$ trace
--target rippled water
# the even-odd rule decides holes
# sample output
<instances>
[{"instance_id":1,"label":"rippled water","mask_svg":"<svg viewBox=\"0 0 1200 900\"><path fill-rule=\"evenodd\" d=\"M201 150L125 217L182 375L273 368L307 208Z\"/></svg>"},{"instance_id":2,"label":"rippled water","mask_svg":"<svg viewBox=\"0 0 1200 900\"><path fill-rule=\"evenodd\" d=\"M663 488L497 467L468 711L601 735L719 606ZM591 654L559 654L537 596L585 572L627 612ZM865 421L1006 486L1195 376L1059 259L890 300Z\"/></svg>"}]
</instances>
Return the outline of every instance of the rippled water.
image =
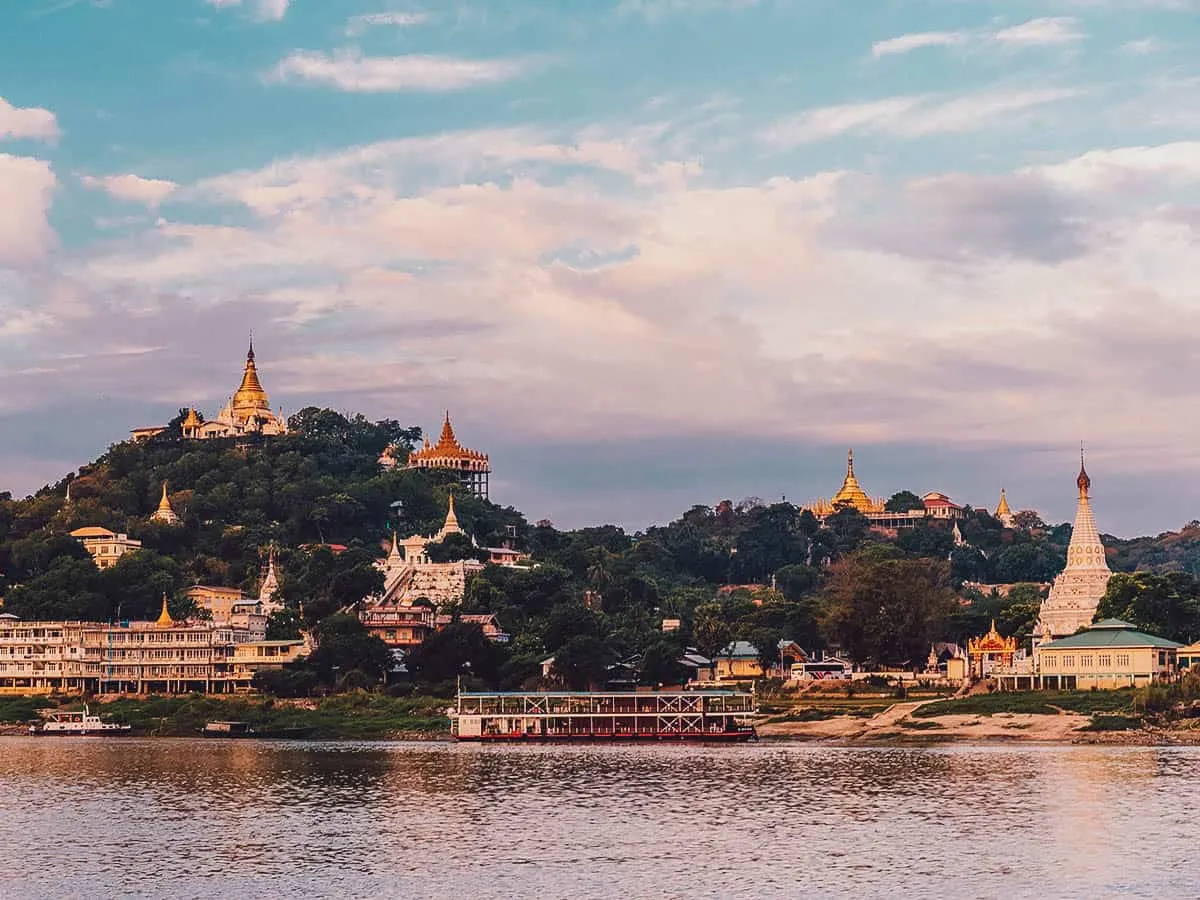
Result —
<instances>
[{"instance_id":1,"label":"rippled water","mask_svg":"<svg viewBox=\"0 0 1200 900\"><path fill-rule=\"evenodd\" d=\"M1193 823L1200 800L1200 748L1161 749L1064 747L838 748L765 742L747 746L490 747L444 744L292 744L271 742L0 738L0 897L335 897L472 898L917 897L1192 897L1200 895L1200 860Z\"/></svg>"}]
</instances>

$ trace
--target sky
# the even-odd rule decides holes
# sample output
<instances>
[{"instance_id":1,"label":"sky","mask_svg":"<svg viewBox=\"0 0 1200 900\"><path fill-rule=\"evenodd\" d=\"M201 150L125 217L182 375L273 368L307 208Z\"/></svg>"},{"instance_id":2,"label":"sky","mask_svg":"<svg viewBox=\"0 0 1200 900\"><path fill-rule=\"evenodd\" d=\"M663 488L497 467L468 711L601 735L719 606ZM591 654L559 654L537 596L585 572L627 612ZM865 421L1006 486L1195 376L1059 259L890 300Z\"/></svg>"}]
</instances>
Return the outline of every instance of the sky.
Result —
<instances>
[{"instance_id":1,"label":"sky","mask_svg":"<svg viewBox=\"0 0 1200 900\"><path fill-rule=\"evenodd\" d=\"M1013 505L1068 521L1083 440L1100 529L1124 536L1175 529L1200 513L1200 0L413 0L7 0L0 10L0 487L21 496L74 470L138 427L164 422L188 403L212 416L237 385L251 330L263 384L287 414L312 404L437 429L447 408L464 443L492 454L492 499L565 527L613 521L636 529L722 498L809 501L836 491L852 445L859 479L873 496L941 490L962 503L994 506L1003 485Z\"/></svg>"}]
</instances>

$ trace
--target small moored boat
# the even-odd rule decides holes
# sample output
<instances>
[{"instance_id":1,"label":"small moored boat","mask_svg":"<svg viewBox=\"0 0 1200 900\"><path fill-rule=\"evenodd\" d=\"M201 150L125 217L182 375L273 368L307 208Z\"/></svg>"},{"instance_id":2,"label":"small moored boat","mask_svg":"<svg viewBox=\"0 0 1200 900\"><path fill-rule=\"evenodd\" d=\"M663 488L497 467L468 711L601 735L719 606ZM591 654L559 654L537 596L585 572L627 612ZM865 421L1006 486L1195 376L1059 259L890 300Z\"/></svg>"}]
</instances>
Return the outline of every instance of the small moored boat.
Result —
<instances>
[{"instance_id":1,"label":"small moored boat","mask_svg":"<svg viewBox=\"0 0 1200 900\"><path fill-rule=\"evenodd\" d=\"M118 736L131 734L131 725L103 721L98 715L92 715L87 705L80 711L57 711L49 714L43 724L30 726L30 734L42 736L95 736L99 735Z\"/></svg>"},{"instance_id":2,"label":"small moored boat","mask_svg":"<svg viewBox=\"0 0 1200 900\"><path fill-rule=\"evenodd\" d=\"M299 739L309 738L315 730L311 727L302 726L255 729L245 722L233 721L210 721L204 727L201 732L205 737L222 738Z\"/></svg>"}]
</instances>

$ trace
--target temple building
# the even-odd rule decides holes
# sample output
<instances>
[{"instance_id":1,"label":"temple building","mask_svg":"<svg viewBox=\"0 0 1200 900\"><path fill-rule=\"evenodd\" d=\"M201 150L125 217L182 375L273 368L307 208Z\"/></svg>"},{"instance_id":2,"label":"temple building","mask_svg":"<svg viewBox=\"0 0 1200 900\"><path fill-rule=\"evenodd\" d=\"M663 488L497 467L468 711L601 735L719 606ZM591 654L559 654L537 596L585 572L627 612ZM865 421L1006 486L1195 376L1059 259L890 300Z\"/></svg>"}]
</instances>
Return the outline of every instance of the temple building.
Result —
<instances>
[{"instance_id":1,"label":"temple building","mask_svg":"<svg viewBox=\"0 0 1200 900\"><path fill-rule=\"evenodd\" d=\"M287 425L282 411L272 411L268 395L258 376L253 345L251 340L240 385L213 420L204 421L194 408L190 408L181 426L182 437L189 439L206 439L261 435L274 436L286 433ZM134 441L150 439L165 431L165 425L136 429L131 432Z\"/></svg>"},{"instance_id":2,"label":"temple building","mask_svg":"<svg viewBox=\"0 0 1200 900\"><path fill-rule=\"evenodd\" d=\"M1006 528L1012 528L1014 525L1014 515L1007 501L1005 489L1002 487L1000 494L1000 499L995 511L994 516Z\"/></svg>"},{"instance_id":3,"label":"temple building","mask_svg":"<svg viewBox=\"0 0 1200 900\"><path fill-rule=\"evenodd\" d=\"M965 514L964 507L954 503L945 493L934 491L926 493L921 499L922 508L897 512L886 510L886 501L881 498L871 498L862 487L855 474L853 449L848 451L846 474L841 487L830 500L820 499L806 507L822 523L827 517L844 508L854 508L871 521L871 527L886 531L894 531L915 527L918 522L930 519L955 520L963 518Z\"/></svg>"},{"instance_id":4,"label":"temple building","mask_svg":"<svg viewBox=\"0 0 1200 900\"><path fill-rule=\"evenodd\" d=\"M447 410L438 443L431 445L427 436L422 449L413 452L409 455L406 468L413 469L433 469L455 472L461 484L481 499L488 499L490 466L487 454L463 447L456 437ZM393 448L388 448L380 458L380 464L388 468L398 465Z\"/></svg>"},{"instance_id":5,"label":"temple building","mask_svg":"<svg viewBox=\"0 0 1200 900\"><path fill-rule=\"evenodd\" d=\"M419 644L434 630L445 625L450 619L436 615L439 607L461 603L471 578L484 569L484 564L474 558L440 563L430 560L427 550L429 544L440 542L452 534L466 534L459 523L451 494L445 524L432 536L415 535L401 540L393 531L390 552L375 565L384 575L383 595L365 598L360 617L367 629L393 648L405 649ZM487 551L492 564L520 566L529 556L514 551L502 552L502 548ZM494 622L488 623L478 620L491 640L507 640L507 636Z\"/></svg>"},{"instance_id":6,"label":"temple building","mask_svg":"<svg viewBox=\"0 0 1200 900\"><path fill-rule=\"evenodd\" d=\"M980 680L990 677L995 669L1011 667L1017 650L1017 642L1015 637L1002 637L997 631L994 618L989 631L981 637L969 639L967 652L971 679Z\"/></svg>"},{"instance_id":7,"label":"temple building","mask_svg":"<svg viewBox=\"0 0 1200 900\"><path fill-rule=\"evenodd\" d=\"M1054 580L1048 597L1043 601L1035 634L1042 641L1072 635L1091 624L1100 601L1105 592L1111 573L1097 528L1089 497L1091 482L1084 465L1081 452L1081 468L1077 478L1078 496L1077 512L1067 554L1066 568Z\"/></svg>"},{"instance_id":8,"label":"temple building","mask_svg":"<svg viewBox=\"0 0 1200 900\"><path fill-rule=\"evenodd\" d=\"M150 516L151 520L170 526L177 526L182 524L180 517L176 514L171 505L168 496L168 485L166 481L162 482L162 494L157 510Z\"/></svg>"}]
</instances>

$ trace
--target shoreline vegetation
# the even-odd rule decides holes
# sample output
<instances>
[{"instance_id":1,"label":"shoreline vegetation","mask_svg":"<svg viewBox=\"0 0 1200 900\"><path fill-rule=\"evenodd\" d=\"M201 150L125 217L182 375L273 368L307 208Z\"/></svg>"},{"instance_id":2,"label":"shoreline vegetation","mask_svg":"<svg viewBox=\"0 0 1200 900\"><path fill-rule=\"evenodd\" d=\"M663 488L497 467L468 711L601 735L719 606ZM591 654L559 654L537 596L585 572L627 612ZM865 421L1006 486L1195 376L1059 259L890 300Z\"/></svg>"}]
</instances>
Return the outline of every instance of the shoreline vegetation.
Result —
<instances>
[{"instance_id":1,"label":"shoreline vegetation","mask_svg":"<svg viewBox=\"0 0 1200 900\"><path fill-rule=\"evenodd\" d=\"M358 691L321 698L282 699L260 696L237 696L201 695L130 697L89 697L92 711L108 721L131 725L135 736L199 737L207 721L243 721L256 731L277 731L287 729L306 729L311 739L346 740L442 739L449 737L449 721L444 713L450 701L435 697L395 697ZM39 720L38 708L78 709L84 701L77 697L0 697L0 728L5 734L25 733L30 722Z\"/></svg>"},{"instance_id":2,"label":"shoreline vegetation","mask_svg":"<svg viewBox=\"0 0 1200 900\"><path fill-rule=\"evenodd\" d=\"M1030 742L1056 744L1114 744L1133 745L1200 744L1200 718L1175 718L1144 709L1144 691L1106 691L986 693L957 697L916 694L901 698L892 693L811 692L800 697L765 697L761 702L758 729L760 738L853 745L929 745L964 742ZM92 697L89 702L105 719L131 725L136 736L198 737L207 721L241 721L258 731L301 729L313 740L449 740L448 699L428 696L396 697L359 691L322 698L285 700L262 696L210 696ZM79 697L0 697L0 734L25 734L29 723L39 718L38 709L81 707Z\"/></svg>"}]
</instances>

